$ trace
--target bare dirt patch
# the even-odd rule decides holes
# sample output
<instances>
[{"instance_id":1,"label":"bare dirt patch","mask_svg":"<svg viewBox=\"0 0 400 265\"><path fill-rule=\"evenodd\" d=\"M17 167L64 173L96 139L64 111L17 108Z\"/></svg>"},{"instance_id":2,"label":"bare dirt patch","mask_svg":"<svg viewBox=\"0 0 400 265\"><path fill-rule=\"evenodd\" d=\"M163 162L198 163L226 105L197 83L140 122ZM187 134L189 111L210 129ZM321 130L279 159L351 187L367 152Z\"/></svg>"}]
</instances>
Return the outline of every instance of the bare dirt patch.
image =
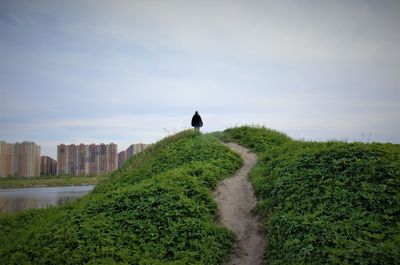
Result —
<instances>
[{"instance_id":1,"label":"bare dirt patch","mask_svg":"<svg viewBox=\"0 0 400 265\"><path fill-rule=\"evenodd\" d=\"M252 187L248 179L248 175L251 169L257 163L257 158L255 154L250 152L242 146L229 142L228 146L243 157L244 161L243 167L237 171L233 177L226 179L220 183L214 192L214 197L218 204L219 208L219 220L222 224L235 233L237 237L237 241L234 246L234 250L230 257L229 265L255 265L262 264L265 245L265 240L260 225L258 217L253 215L250 210L256 206L256 200L254 196Z\"/></svg>"}]
</instances>

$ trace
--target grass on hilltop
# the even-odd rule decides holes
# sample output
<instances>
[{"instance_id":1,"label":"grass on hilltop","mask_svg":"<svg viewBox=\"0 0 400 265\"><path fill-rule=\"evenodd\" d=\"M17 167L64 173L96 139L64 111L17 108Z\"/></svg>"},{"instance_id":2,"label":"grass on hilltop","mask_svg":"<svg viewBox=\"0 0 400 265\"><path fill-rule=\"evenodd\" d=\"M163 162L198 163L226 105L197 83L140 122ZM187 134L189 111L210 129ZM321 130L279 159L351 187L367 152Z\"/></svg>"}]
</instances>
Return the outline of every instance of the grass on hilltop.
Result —
<instances>
[{"instance_id":1,"label":"grass on hilltop","mask_svg":"<svg viewBox=\"0 0 400 265\"><path fill-rule=\"evenodd\" d=\"M400 264L400 145L372 143L314 142L295 141L281 133L261 127L244 126L227 130L219 136L226 141L233 141L253 149L259 156L258 165L251 171L251 179L258 201L256 212L263 216L263 224L268 242L265 255L267 264Z\"/></svg>"},{"instance_id":2,"label":"grass on hilltop","mask_svg":"<svg viewBox=\"0 0 400 265\"><path fill-rule=\"evenodd\" d=\"M225 228L216 224L217 205L211 196L211 192L220 180L232 174L242 163L241 158L213 138L191 130L185 131L165 139L127 160L123 167L111 174L97 186L93 192L75 202L59 207L44 209L27 210L21 213L0 218L0 264L6 264L221 264L230 252L234 238L233 234Z\"/></svg>"}]
</instances>

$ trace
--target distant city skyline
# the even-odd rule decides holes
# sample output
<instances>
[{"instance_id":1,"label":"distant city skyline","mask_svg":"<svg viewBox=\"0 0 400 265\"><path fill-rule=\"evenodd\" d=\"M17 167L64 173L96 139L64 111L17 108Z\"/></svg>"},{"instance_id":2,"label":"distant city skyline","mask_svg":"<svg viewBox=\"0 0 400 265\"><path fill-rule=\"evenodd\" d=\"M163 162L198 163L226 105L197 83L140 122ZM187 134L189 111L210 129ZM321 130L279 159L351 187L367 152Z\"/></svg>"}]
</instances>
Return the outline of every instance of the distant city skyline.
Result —
<instances>
[{"instance_id":1,"label":"distant city skyline","mask_svg":"<svg viewBox=\"0 0 400 265\"><path fill-rule=\"evenodd\" d=\"M170 134L190 128L190 120L195 111L199 111L204 123L203 132L219 131L235 125L257 124L281 131L292 137L310 140L323 140L374 141L400 143L400 48L400 1L393 0L373 1L289 1L124 1L47 1L0 0L0 140L8 142L32 141L41 146L41 153L56 159L57 144L117 143L119 151L127 149L132 143L153 143Z\"/></svg>"},{"instance_id":2,"label":"distant city skyline","mask_svg":"<svg viewBox=\"0 0 400 265\"><path fill-rule=\"evenodd\" d=\"M31 177L46 175L90 175L92 174L103 175L113 171L120 167L126 160L132 156L145 150L145 149L151 145L142 143L131 144L127 149L119 152L116 144L112 143L106 144L102 143L98 144L86 144L82 143L78 144L66 144L60 143L57 147L57 155L55 159L48 156L41 156L41 146L31 141L15 142L11 142L0 141L0 177L14 176Z\"/></svg>"}]
</instances>

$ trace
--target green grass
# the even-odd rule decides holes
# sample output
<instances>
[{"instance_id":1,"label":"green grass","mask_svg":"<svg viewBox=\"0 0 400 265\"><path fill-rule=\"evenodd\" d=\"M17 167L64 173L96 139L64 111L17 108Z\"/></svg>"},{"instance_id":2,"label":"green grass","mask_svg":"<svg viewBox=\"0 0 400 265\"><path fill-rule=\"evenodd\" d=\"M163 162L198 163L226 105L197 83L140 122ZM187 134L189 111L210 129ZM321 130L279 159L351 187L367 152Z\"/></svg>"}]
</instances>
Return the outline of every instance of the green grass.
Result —
<instances>
[{"instance_id":1,"label":"green grass","mask_svg":"<svg viewBox=\"0 0 400 265\"><path fill-rule=\"evenodd\" d=\"M373 144L357 143L329 142L324 143L295 141L281 133L261 127L245 127L231 128L218 136L227 141L235 141L254 150L258 154L259 162L251 173L251 180L259 202L255 211L263 216L263 222L268 243L265 255L267 264L400 264L400 145L372 143Z\"/></svg>"},{"instance_id":2,"label":"green grass","mask_svg":"<svg viewBox=\"0 0 400 265\"><path fill-rule=\"evenodd\" d=\"M230 231L216 224L217 205L211 196L211 192L219 181L233 173L243 163L240 157L218 142L215 138L190 130L168 137L128 160L122 168L112 173L97 185L94 191L77 201L58 208L28 210L17 215L3 216L0 220L0 264L221 264L230 252L234 238Z\"/></svg>"},{"instance_id":3,"label":"green grass","mask_svg":"<svg viewBox=\"0 0 400 265\"><path fill-rule=\"evenodd\" d=\"M18 188L41 187L47 187L66 186L89 185L96 185L100 181L106 177L103 176L43 176L39 177L31 177L27 178L19 177L14 177L0 178L0 188L8 189L9 188Z\"/></svg>"}]
</instances>

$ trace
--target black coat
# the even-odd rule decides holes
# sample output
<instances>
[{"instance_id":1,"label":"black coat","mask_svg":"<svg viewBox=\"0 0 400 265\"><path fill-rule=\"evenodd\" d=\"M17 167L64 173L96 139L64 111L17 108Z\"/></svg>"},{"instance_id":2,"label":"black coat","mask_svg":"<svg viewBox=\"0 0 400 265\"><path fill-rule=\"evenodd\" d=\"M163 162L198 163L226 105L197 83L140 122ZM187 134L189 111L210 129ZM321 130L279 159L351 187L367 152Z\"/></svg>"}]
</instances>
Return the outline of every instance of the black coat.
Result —
<instances>
[{"instance_id":1,"label":"black coat","mask_svg":"<svg viewBox=\"0 0 400 265\"><path fill-rule=\"evenodd\" d=\"M202 119L201 118L199 114L195 114L192 118L191 125L194 127L202 127L203 125Z\"/></svg>"}]
</instances>

